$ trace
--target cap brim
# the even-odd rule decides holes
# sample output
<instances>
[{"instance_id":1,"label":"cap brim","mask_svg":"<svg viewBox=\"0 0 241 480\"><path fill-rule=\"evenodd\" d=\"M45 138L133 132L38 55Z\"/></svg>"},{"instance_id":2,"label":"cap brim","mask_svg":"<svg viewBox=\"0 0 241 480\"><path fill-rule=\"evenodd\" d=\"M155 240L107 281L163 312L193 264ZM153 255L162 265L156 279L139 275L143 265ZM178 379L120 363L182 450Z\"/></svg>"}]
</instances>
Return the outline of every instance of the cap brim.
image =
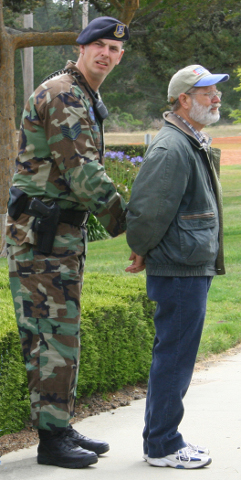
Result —
<instances>
[{"instance_id":1,"label":"cap brim","mask_svg":"<svg viewBox=\"0 0 241 480\"><path fill-rule=\"evenodd\" d=\"M217 83L224 82L230 79L228 74L211 74L213 75L208 75L199 80L195 85L192 86L197 87L203 87L213 85Z\"/></svg>"}]
</instances>

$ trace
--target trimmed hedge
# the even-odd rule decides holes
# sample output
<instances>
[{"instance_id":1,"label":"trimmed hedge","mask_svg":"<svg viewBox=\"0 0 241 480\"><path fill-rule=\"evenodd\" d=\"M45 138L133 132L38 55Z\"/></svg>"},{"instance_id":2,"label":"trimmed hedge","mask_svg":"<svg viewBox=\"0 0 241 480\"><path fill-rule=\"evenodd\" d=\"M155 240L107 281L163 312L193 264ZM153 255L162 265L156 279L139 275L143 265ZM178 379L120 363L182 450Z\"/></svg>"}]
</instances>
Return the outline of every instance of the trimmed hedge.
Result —
<instances>
[{"instance_id":1,"label":"trimmed hedge","mask_svg":"<svg viewBox=\"0 0 241 480\"><path fill-rule=\"evenodd\" d=\"M115 152L121 151L125 153L125 155L128 155L133 157L136 156L144 156L148 146L143 143L144 144L135 144L113 145L106 145L105 148L106 151L117 151Z\"/></svg>"},{"instance_id":2,"label":"trimmed hedge","mask_svg":"<svg viewBox=\"0 0 241 480\"><path fill-rule=\"evenodd\" d=\"M97 392L113 391L125 385L147 380L150 366L154 328L152 320L155 304L147 299L145 285L145 278L141 276L131 277L88 273L85 277L82 299L81 328L81 354L80 371L77 392L77 398ZM1 360L0 371L0 415L1 435L18 431L24 427L24 421L29 418L30 408L26 374L23 362L11 295L8 280L7 267L0 270L0 308L3 316L0 327L0 356Z\"/></svg>"},{"instance_id":3,"label":"trimmed hedge","mask_svg":"<svg viewBox=\"0 0 241 480\"><path fill-rule=\"evenodd\" d=\"M149 371L154 330L153 319L154 303L149 301L146 296L145 281L144 277L128 277L100 274L86 274L82 298L81 357L81 366L78 387L78 396L99 391L103 392L109 390L117 389L128 383L132 384L147 379Z\"/></svg>"},{"instance_id":4,"label":"trimmed hedge","mask_svg":"<svg viewBox=\"0 0 241 480\"><path fill-rule=\"evenodd\" d=\"M23 363L22 356L12 300L8 278L8 267L1 267L0 272L0 308L1 312L0 335L0 427L0 435L17 431L23 428L23 419L27 417L30 413L29 400L25 367Z\"/></svg>"}]
</instances>

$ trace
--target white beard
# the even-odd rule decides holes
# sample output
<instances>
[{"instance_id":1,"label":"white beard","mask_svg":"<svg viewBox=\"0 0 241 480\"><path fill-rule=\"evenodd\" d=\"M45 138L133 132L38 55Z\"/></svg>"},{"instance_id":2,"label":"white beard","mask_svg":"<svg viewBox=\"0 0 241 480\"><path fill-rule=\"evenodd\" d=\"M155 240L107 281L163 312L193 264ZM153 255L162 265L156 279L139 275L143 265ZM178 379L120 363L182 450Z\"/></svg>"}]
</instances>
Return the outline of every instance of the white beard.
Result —
<instances>
[{"instance_id":1,"label":"white beard","mask_svg":"<svg viewBox=\"0 0 241 480\"><path fill-rule=\"evenodd\" d=\"M196 99L192 98L192 105L191 109L189 113L190 118L196 122L202 125L209 125L213 123L216 123L220 118L220 113L218 110L214 112L211 111L213 104L208 107L199 104L196 100ZM217 104L218 107L221 104Z\"/></svg>"}]
</instances>

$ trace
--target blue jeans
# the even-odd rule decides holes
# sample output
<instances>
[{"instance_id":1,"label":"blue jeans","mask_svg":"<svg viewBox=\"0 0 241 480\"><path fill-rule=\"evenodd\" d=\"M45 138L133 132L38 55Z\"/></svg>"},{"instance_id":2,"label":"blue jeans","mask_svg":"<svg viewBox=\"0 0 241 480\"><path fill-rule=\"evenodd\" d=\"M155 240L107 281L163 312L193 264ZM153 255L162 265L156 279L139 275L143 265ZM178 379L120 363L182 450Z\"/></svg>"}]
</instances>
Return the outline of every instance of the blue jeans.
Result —
<instances>
[{"instance_id":1,"label":"blue jeans","mask_svg":"<svg viewBox=\"0 0 241 480\"><path fill-rule=\"evenodd\" d=\"M160 458L172 453L187 445L178 431L178 427L182 419L184 411L182 400L186 393L191 380L202 332L206 309L207 295L213 277L161 277L148 275L147 280L147 293L149 298L157 302L157 306L154 319L156 333L154 341L146 402L145 425L143 433L144 443L144 453L153 458Z\"/></svg>"}]
</instances>

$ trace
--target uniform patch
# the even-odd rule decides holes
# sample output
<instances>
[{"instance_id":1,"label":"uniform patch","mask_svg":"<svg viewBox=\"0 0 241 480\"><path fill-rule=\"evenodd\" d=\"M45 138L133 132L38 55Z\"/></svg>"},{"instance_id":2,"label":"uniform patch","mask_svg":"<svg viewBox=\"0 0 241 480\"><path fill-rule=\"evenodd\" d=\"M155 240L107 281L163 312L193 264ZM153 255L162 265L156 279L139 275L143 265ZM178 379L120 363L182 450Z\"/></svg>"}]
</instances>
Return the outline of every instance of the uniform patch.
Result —
<instances>
[{"instance_id":1,"label":"uniform patch","mask_svg":"<svg viewBox=\"0 0 241 480\"><path fill-rule=\"evenodd\" d=\"M122 38L125 34L125 25L121 24L117 24L116 27L116 29L114 33L114 36L118 38Z\"/></svg>"},{"instance_id":2,"label":"uniform patch","mask_svg":"<svg viewBox=\"0 0 241 480\"><path fill-rule=\"evenodd\" d=\"M71 127L71 128L65 125L60 125L63 136L70 139L71 140L76 140L76 139L81 133L81 126L79 122L76 123L76 124Z\"/></svg>"},{"instance_id":3,"label":"uniform patch","mask_svg":"<svg viewBox=\"0 0 241 480\"><path fill-rule=\"evenodd\" d=\"M94 107L90 106L89 111L89 115L92 122L95 122L96 121L93 108Z\"/></svg>"}]
</instances>

